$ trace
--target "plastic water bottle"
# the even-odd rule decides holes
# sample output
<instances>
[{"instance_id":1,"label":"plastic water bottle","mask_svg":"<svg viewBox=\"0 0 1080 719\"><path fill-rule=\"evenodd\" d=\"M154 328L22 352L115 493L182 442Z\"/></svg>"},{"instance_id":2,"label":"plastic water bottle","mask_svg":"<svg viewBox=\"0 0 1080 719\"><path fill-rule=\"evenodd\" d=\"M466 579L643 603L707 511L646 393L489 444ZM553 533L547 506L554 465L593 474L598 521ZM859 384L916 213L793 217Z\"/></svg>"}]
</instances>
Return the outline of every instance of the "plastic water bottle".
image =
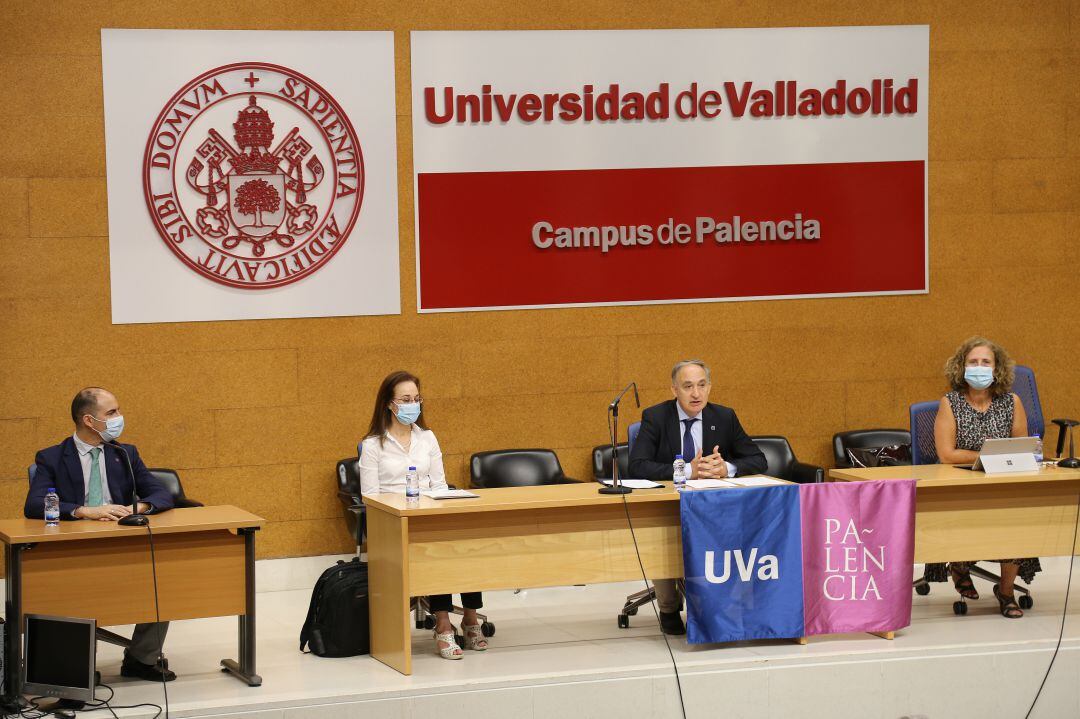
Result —
<instances>
[{"instance_id":1,"label":"plastic water bottle","mask_svg":"<svg viewBox=\"0 0 1080 719\"><path fill-rule=\"evenodd\" d=\"M60 502L59 497L54 488L50 487L44 499L44 516L46 526L59 526L60 522Z\"/></svg>"},{"instance_id":2,"label":"plastic water bottle","mask_svg":"<svg viewBox=\"0 0 1080 719\"><path fill-rule=\"evenodd\" d=\"M419 503L420 491L418 474L415 466L410 466L406 474L406 496L407 504L414 505Z\"/></svg>"},{"instance_id":3,"label":"plastic water bottle","mask_svg":"<svg viewBox=\"0 0 1080 719\"><path fill-rule=\"evenodd\" d=\"M1036 441L1034 452L1034 457L1037 464L1041 464L1044 459L1044 451L1042 439L1040 435L1035 435Z\"/></svg>"},{"instance_id":4,"label":"plastic water bottle","mask_svg":"<svg viewBox=\"0 0 1080 719\"><path fill-rule=\"evenodd\" d=\"M684 491L686 484L685 463L681 454L676 456L673 463L673 483L675 491Z\"/></svg>"}]
</instances>

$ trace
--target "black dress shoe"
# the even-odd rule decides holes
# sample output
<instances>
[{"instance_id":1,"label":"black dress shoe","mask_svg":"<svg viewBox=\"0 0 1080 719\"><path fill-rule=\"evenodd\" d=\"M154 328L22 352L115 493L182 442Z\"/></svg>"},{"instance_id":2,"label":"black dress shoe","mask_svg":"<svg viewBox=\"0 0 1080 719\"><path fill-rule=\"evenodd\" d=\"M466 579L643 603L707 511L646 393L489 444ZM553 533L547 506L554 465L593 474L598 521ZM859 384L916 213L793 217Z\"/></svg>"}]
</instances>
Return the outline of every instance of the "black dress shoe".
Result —
<instances>
[{"instance_id":1,"label":"black dress shoe","mask_svg":"<svg viewBox=\"0 0 1080 719\"><path fill-rule=\"evenodd\" d=\"M682 635L686 633L686 629L680 612L669 613L663 612L659 612L660 624L663 633L670 635Z\"/></svg>"},{"instance_id":2,"label":"black dress shoe","mask_svg":"<svg viewBox=\"0 0 1080 719\"><path fill-rule=\"evenodd\" d=\"M168 662L164 658L153 664L144 664L125 654L121 668L121 676L135 678L157 682L172 681L176 678L176 674L168 669Z\"/></svg>"}]
</instances>

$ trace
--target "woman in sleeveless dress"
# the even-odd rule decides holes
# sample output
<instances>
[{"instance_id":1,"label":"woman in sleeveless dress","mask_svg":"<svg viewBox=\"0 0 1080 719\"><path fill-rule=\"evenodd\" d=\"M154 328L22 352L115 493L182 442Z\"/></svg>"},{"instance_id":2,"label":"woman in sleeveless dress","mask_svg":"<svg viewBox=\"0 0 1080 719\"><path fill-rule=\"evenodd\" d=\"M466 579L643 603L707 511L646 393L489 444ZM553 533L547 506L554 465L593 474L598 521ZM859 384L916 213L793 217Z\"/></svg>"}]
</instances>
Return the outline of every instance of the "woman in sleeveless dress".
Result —
<instances>
[{"instance_id":1,"label":"woman in sleeveless dress","mask_svg":"<svg viewBox=\"0 0 1080 719\"><path fill-rule=\"evenodd\" d=\"M1027 418L1019 397L1010 391L1013 383L1015 365L1003 348L983 337L972 337L959 347L945 364L945 374L952 389L941 400L935 423L936 450L940 462L950 464L974 464L985 439L1027 436ZM1041 569L1038 558L996 560L1001 563L1001 583L993 589L1003 617L1020 618L1024 614L1015 601L1013 586L1018 573L1028 584ZM927 564L926 576L929 581L943 581L951 575L955 588L962 597L973 600L979 597L970 576L969 567L972 561L943 564Z\"/></svg>"}]
</instances>

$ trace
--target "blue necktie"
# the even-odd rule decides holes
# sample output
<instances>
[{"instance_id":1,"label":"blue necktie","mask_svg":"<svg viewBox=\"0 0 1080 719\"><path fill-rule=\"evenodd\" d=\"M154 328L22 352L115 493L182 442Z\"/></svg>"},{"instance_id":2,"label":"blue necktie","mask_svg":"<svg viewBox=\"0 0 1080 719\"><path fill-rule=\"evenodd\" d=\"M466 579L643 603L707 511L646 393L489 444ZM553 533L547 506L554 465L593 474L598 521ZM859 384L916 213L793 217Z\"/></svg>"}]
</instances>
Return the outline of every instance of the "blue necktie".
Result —
<instances>
[{"instance_id":1,"label":"blue necktie","mask_svg":"<svg viewBox=\"0 0 1080 719\"><path fill-rule=\"evenodd\" d=\"M696 454L696 450L691 428L694 422L699 421L695 418L682 420L685 425L685 430L683 436L683 459L688 464L692 461Z\"/></svg>"}]
</instances>

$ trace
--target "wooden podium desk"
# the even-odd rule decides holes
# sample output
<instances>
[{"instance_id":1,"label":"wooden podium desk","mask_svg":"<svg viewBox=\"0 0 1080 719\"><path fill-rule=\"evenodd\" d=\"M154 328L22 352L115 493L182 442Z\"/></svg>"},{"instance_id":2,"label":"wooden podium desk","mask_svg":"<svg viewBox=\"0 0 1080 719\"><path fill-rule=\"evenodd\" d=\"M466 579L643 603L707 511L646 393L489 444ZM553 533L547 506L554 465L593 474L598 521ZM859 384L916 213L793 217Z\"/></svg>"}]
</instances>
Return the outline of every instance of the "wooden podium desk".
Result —
<instances>
[{"instance_id":1,"label":"wooden podium desk","mask_svg":"<svg viewBox=\"0 0 1080 719\"><path fill-rule=\"evenodd\" d=\"M645 571L650 579L681 577L683 569L678 495L669 484L659 489L637 490L626 496L626 508L620 496L598 494L599 483L591 483L473 490L480 498L443 500L421 497L418 506L407 508L404 495L386 493L365 497L369 568L371 656L404 674L411 674L410 597L448 593L628 581L642 577L627 519L629 511Z\"/></svg>"},{"instance_id":2,"label":"wooden podium desk","mask_svg":"<svg viewBox=\"0 0 1080 719\"><path fill-rule=\"evenodd\" d=\"M989 475L948 465L917 465L860 469L831 469L828 476L834 481L916 479L915 562L920 563L995 558L1075 555L1079 546L1074 544L1080 488L1080 470L1044 466L1036 472Z\"/></svg>"},{"instance_id":3,"label":"wooden podium desk","mask_svg":"<svg viewBox=\"0 0 1080 719\"><path fill-rule=\"evenodd\" d=\"M42 519L0 520L0 540L5 544L7 641L4 670L7 695L21 694L22 614L33 613L96 619L99 626L157 621L148 529L92 520L64 521L57 527L46 527ZM149 517L153 538L161 621L238 615L238 660L221 660L222 669L257 687L262 679L256 674L254 536L265 520L231 505L175 509Z\"/></svg>"}]
</instances>

